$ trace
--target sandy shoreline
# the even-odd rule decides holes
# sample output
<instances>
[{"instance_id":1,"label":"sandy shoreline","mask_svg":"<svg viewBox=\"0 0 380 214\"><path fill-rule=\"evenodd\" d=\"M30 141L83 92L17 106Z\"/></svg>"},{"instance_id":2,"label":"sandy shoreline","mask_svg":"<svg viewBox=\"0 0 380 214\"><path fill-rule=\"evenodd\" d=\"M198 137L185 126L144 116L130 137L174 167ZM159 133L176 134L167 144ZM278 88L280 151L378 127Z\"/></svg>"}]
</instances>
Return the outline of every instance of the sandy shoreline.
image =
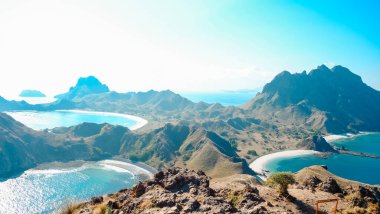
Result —
<instances>
[{"instance_id":1,"label":"sandy shoreline","mask_svg":"<svg viewBox=\"0 0 380 214\"><path fill-rule=\"evenodd\" d=\"M318 154L319 152L312 150L287 150L289 151L285 151L273 153L266 155L260 157L251 163L249 166L255 173L259 174L261 179L265 180L265 175L264 177L265 171L265 165L271 161L282 158L293 157L308 155L314 154Z\"/></svg>"},{"instance_id":2,"label":"sandy shoreline","mask_svg":"<svg viewBox=\"0 0 380 214\"><path fill-rule=\"evenodd\" d=\"M324 138L327 142L331 143L330 142L342 139L347 139L352 138L363 135L370 134L372 133L370 132L360 132L357 134L348 133L336 135L330 135L324 136Z\"/></svg>"},{"instance_id":3,"label":"sandy shoreline","mask_svg":"<svg viewBox=\"0 0 380 214\"><path fill-rule=\"evenodd\" d=\"M116 116L123 117L128 119L133 120L137 122L136 124L130 127L127 127L131 130L136 130L144 126L148 123L148 121L140 117L132 115L119 113L107 112L90 111L82 110L57 110L55 111L65 112L69 112L87 114L103 115Z\"/></svg>"}]
</instances>

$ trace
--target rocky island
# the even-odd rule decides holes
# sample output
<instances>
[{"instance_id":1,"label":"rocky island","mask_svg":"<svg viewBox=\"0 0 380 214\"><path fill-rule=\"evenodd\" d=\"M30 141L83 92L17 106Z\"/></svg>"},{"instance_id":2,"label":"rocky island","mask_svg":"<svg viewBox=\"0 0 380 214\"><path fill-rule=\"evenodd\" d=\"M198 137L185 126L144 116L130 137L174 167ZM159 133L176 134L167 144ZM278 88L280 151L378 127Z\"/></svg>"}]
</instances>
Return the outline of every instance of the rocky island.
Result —
<instances>
[{"instance_id":1,"label":"rocky island","mask_svg":"<svg viewBox=\"0 0 380 214\"><path fill-rule=\"evenodd\" d=\"M36 90L24 90L18 95L21 97L46 97L46 95L40 91Z\"/></svg>"}]
</instances>

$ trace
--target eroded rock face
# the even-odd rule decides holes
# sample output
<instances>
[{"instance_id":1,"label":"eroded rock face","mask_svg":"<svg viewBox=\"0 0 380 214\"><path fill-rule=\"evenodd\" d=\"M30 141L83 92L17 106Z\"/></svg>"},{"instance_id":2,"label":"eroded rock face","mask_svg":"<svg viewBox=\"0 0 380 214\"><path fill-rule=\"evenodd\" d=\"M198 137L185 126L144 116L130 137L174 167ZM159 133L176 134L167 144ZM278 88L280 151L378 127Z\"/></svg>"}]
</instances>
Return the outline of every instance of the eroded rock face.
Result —
<instances>
[{"instance_id":1,"label":"eroded rock face","mask_svg":"<svg viewBox=\"0 0 380 214\"><path fill-rule=\"evenodd\" d=\"M331 177L328 178L328 179L320 184L319 187L320 190L323 191L335 194L336 193L342 193L342 189L340 187L337 183L336 180Z\"/></svg>"},{"instance_id":2,"label":"eroded rock face","mask_svg":"<svg viewBox=\"0 0 380 214\"><path fill-rule=\"evenodd\" d=\"M306 180L303 184L306 188L313 189L317 187L322 181L316 176L312 176Z\"/></svg>"},{"instance_id":3,"label":"eroded rock face","mask_svg":"<svg viewBox=\"0 0 380 214\"><path fill-rule=\"evenodd\" d=\"M112 207L112 213L267 213L264 204L264 200L260 197L258 189L254 187L248 186L243 190L235 192L219 192L209 187L209 178L201 171L196 171L179 168L171 168L164 171L158 172L153 179L138 183L131 189L126 189L110 195L108 202L106 200L102 201L97 199L81 205L84 210L92 207L94 210L96 207L96 203L107 203L108 207Z\"/></svg>"}]
</instances>

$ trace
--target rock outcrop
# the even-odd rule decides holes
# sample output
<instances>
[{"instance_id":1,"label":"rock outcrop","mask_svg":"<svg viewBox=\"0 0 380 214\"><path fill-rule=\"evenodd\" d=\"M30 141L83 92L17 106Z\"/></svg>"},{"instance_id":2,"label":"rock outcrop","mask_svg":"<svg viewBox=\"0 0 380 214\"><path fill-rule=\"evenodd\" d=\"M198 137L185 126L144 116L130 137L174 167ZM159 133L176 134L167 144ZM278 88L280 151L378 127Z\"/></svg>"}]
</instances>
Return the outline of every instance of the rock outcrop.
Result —
<instances>
[{"instance_id":1,"label":"rock outcrop","mask_svg":"<svg viewBox=\"0 0 380 214\"><path fill-rule=\"evenodd\" d=\"M318 135L315 135L306 139L302 142L297 145L297 148L300 148L313 150L321 152L326 152L337 153L338 151L333 148L323 137Z\"/></svg>"},{"instance_id":2,"label":"rock outcrop","mask_svg":"<svg viewBox=\"0 0 380 214\"><path fill-rule=\"evenodd\" d=\"M314 166L302 170L296 174L297 185L289 186L289 197L280 196L276 190L261 184L253 177L249 175L237 174L227 177L212 179L208 177L201 171L197 171L180 168L170 168L155 174L155 178L137 183L133 188L120 190L119 192L93 198L87 202L75 204L76 209L70 212L76 214L86 214L103 212L116 213L213 213L252 213L256 214L271 213L285 213L294 214L315 212L315 200L339 198L338 213L380 213L378 187L361 184L357 182L346 180L333 175L320 166ZM320 212L329 214L332 206L326 206L320 205Z\"/></svg>"},{"instance_id":3,"label":"rock outcrop","mask_svg":"<svg viewBox=\"0 0 380 214\"><path fill-rule=\"evenodd\" d=\"M99 198L97 197L88 202L78 205L78 209L73 213L78 213L87 214L91 213L103 204L107 204L112 213L265 213L264 200L260 197L258 189L254 187L248 187L244 190L236 192L231 192L227 199L225 193L221 191L217 191L210 187L210 179L201 171L197 171L179 168L172 168L155 174L153 179L138 183L131 189L126 189L110 195Z\"/></svg>"},{"instance_id":4,"label":"rock outcrop","mask_svg":"<svg viewBox=\"0 0 380 214\"><path fill-rule=\"evenodd\" d=\"M324 168L320 166L311 166L313 167L308 167L301 170L296 174L296 179L298 183L298 188L305 188L310 190L314 193L317 191L334 194L333 195L337 198L345 203L344 212L342 213L379 213L380 211L379 204L380 206L380 195L379 186L368 185L354 181L349 180L336 176L329 172Z\"/></svg>"}]
</instances>

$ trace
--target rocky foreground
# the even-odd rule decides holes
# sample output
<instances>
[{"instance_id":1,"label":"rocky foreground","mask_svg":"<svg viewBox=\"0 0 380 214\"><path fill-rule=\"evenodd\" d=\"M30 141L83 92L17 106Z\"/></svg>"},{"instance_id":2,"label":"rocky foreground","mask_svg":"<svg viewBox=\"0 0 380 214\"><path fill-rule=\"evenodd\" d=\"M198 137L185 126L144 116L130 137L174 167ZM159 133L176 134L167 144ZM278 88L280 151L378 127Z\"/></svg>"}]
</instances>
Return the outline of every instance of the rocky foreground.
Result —
<instances>
[{"instance_id":1,"label":"rocky foreground","mask_svg":"<svg viewBox=\"0 0 380 214\"><path fill-rule=\"evenodd\" d=\"M154 178L137 184L131 189L124 189L112 194L93 198L89 201L71 206L61 213L78 213L82 214L97 213L115 213L119 214L134 213L258 213L313 213L316 200L338 198L338 213L379 213L380 194L379 187L367 185L334 176L321 166L314 166L302 170L295 175L297 183L289 188L289 195L285 197L280 195L273 189L261 184L253 176L240 174L211 180L203 172L179 168L173 168L156 173ZM321 213L330 213L335 204L321 204L320 209Z\"/></svg>"}]
</instances>

